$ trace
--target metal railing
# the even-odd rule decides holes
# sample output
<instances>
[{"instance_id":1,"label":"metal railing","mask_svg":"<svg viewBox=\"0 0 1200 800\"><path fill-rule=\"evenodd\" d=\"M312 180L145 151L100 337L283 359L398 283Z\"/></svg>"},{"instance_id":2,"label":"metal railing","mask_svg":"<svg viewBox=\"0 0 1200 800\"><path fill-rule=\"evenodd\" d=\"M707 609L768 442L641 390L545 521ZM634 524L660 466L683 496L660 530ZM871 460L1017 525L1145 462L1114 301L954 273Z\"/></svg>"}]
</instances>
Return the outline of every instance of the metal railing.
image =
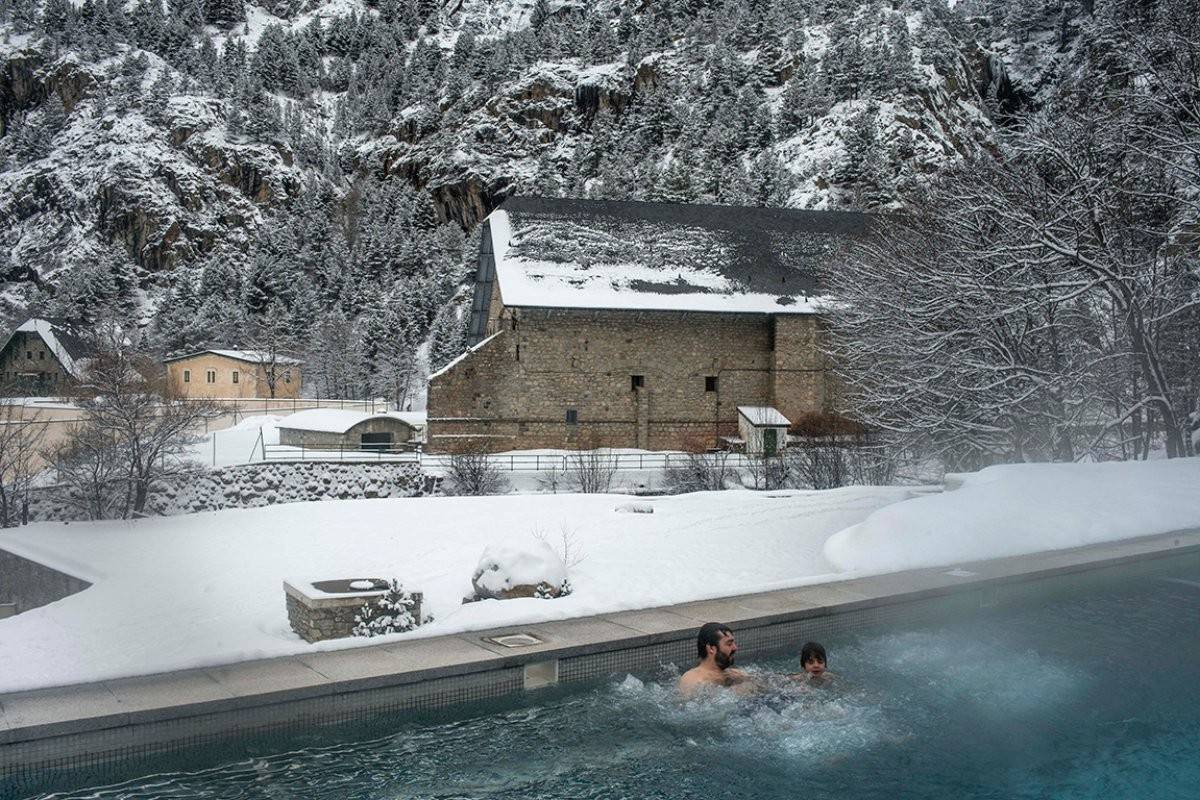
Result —
<instances>
[{"instance_id":1,"label":"metal railing","mask_svg":"<svg viewBox=\"0 0 1200 800\"><path fill-rule=\"evenodd\" d=\"M581 465L619 471L658 470L688 465L695 455L679 452L601 454L586 451L581 454L494 454L486 456L491 465L500 470L512 472L540 472L554 470L565 473L578 469ZM358 448L351 446L300 446L263 444L259 446L265 461L308 461L413 463L425 468L444 469L450 466L453 456L444 454L429 454L404 446ZM718 454L730 468L743 467L748 458L740 453Z\"/></svg>"},{"instance_id":2,"label":"metal railing","mask_svg":"<svg viewBox=\"0 0 1200 800\"><path fill-rule=\"evenodd\" d=\"M302 445L298 446L260 443L258 447L262 454L262 460L270 462L320 461L345 462L366 462L421 463L421 454L411 446L398 445L358 447L342 445Z\"/></svg>"}]
</instances>

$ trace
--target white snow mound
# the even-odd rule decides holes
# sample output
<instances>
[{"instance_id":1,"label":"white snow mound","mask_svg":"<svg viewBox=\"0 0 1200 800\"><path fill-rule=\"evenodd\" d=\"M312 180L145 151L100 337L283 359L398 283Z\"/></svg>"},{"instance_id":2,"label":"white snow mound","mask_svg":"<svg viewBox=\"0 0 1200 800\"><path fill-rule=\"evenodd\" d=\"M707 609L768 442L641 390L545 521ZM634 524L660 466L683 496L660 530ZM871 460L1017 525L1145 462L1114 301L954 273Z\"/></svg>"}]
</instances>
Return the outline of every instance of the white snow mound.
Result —
<instances>
[{"instance_id":1,"label":"white snow mound","mask_svg":"<svg viewBox=\"0 0 1200 800\"><path fill-rule=\"evenodd\" d=\"M1163 461L1086 464L1042 464L1002 465L959 476L962 488L880 508L860 523L834 534L825 542L824 557L842 572L879 573L944 565L1062 549L1167 532L1194 526L1200 517L1200 457Z\"/></svg>"},{"instance_id":2,"label":"white snow mound","mask_svg":"<svg viewBox=\"0 0 1200 800\"><path fill-rule=\"evenodd\" d=\"M535 541L523 546L511 546L491 545L485 548L475 571L479 576L476 582L480 588L497 593L522 585L535 585L545 582L557 588L567 579L567 570L562 558L544 542Z\"/></svg>"}]
</instances>

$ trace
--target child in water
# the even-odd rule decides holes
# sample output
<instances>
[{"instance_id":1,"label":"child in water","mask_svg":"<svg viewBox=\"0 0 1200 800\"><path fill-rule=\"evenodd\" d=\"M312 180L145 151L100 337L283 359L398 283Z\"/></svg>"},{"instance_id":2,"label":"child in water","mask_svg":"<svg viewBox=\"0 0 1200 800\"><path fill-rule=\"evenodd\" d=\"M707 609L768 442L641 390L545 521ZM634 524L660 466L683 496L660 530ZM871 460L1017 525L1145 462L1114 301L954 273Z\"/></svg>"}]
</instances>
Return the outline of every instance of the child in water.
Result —
<instances>
[{"instance_id":1,"label":"child in water","mask_svg":"<svg viewBox=\"0 0 1200 800\"><path fill-rule=\"evenodd\" d=\"M827 665L828 657L825 649L821 644L814 642L807 642L802 647L800 657L802 672L788 676L797 680L803 680L812 685L821 686L828 685L836 675L827 671Z\"/></svg>"}]
</instances>

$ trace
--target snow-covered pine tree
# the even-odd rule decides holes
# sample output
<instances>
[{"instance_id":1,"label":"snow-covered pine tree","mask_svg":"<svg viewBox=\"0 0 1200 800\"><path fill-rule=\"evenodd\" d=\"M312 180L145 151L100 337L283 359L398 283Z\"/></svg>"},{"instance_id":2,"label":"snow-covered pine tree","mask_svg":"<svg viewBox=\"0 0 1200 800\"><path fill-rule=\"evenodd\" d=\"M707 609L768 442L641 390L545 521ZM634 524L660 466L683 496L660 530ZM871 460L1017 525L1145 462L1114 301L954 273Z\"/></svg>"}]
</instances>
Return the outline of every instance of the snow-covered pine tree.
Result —
<instances>
[{"instance_id":1,"label":"snow-covered pine tree","mask_svg":"<svg viewBox=\"0 0 1200 800\"><path fill-rule=\"evenodd\" d=\"M246 21L246 14L244 0L204 0L203 7L204 20L209 24L224 28L229 28Z\"/></svg>"},{"instance_id":2,"label":"snow-covered pine tree","mask_svg":"<svg viewBox=\"0 0 1200 800\"><path fill-rule=\"evenodd\" d=\"M374 601L365 601L355 618L356 624L352 632L354 636L369 637L409 631L421 623L414 614L416 603L411 594L402 587L398 580L392 578L388 590Z\"/></svg>"},{"instance_id":3,"label":"snow-covered pine tree","mask_svg":"<svg viewBox=\"0 0 1200 800\"><path fill-rule=\"evenodd\" d=\"M429 353L429 369L432 374L456 358L466 349L466 333L467 319L460 306L452 304L443 307L435 318L431 329Z\"/></svg>"}]
</instances>

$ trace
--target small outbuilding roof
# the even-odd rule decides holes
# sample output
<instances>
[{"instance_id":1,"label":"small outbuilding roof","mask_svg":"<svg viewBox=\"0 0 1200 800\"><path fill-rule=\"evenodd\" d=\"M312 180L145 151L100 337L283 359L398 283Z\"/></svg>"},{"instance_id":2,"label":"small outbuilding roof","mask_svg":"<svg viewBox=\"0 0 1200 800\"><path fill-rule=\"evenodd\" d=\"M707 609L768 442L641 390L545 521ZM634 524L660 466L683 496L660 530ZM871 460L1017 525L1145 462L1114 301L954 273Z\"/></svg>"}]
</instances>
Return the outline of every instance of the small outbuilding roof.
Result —
<instances>
[{"instance_id":1,"label":"small outbuilding roof","mask_svg":"<svg viewBox=\"0 0 1200 800\"><path fill-rule=\"evenodd\" d=\"M273 358L269 353L262 351L227 349L205 349L169 357L164 359L164 363L168 363L210 353L235 360L255 364L265 364L273 362L277 364L288 365L302 365L304 360L279 354L275 354Z\"/></svg>"},{"instance_id":2,"label":"small outbuilding roof","mask_svg":"<svg viewBox=\"0 0 1200 800\"><path fill-rule=\"evenodd\" d=\"M871 217L862 213L640 202L518 197L508 199L488 217L490 242L500 294L506 306L597 309L697 311L736 313L815 313L821 292L817 284L817 266L830 259L847 240L865 233Z\"/></svg>"},{"instance_id":3,"label":"small outbuilding roof","mask_svg":"<svg viewBox=\"0 0 1200 800\"><path fill-rule=\"evenodd\" d=\"M304 410L281 419L277 424L278 428L285 429L343 434L357 425L372 419L381 418L389 418L403 423L412 428L420 427L419 415L411 413L393 411L374 413L340 409L325 408Z\"/></svg>"},{"instance_id":4,"label":"small outbuilding roof","mask_svg":"<svg viewBox=\"0 0 1200 800\"><path fill-rule=\"evenodd\" d=\"M756 427L783 427L790 426L790 421L775 408L767 406L737 406L738 413L745 418L752 425Z\"/></svg>"}]
</instances>

